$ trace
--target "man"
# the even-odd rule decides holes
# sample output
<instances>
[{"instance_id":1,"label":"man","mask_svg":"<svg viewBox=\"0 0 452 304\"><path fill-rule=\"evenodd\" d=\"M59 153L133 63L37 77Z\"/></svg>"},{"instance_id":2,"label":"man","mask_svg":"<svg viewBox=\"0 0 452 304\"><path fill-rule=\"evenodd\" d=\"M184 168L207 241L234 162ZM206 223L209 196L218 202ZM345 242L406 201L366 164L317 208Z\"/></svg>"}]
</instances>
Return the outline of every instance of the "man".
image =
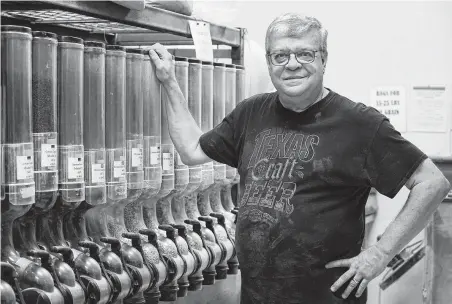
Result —
<instances>
[{"instance_id":1,"label":"man","mask_svg":"<svg viewBox=\"0 0 452 304\"><path fill-rule=\"evenodd\" d=\"M415 236L425 227L429 218L450 189L449 182L423 152L402 137L379 112L360 103L356 103L323 86L323 75L327 61L327 32L315 18L286 14L274 20L267 30L266 43L268 70L277 92L254 96L242 102L213 130L203 134L189 113L188 107L174 77L171 55L160 45L155 45L150 52L158 77L170 97L166 106L171 137L185 164L193 165L215 160L238 168L241 178L241 193L236 233L236 242L242 277L241 303L295 303L318 304L345 303L366 303L366 287L370 281L382 273L389 261ZM404 207L376 244L361 252L365 220L364 209L371 187L392 199L404 185L411 191Z\"/></svg>"}]
</instances>

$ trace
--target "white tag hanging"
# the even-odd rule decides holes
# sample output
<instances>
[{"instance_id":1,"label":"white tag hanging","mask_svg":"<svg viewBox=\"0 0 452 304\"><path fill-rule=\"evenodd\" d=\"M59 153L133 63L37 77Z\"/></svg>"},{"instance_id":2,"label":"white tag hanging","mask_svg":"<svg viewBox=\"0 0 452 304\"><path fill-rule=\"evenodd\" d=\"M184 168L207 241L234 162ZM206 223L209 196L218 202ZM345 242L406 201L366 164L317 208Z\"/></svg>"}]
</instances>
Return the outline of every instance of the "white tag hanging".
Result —
<instances>
[{"instance_id":1,"label":"white tag hanging","mask_svg":"<svg viewBox=\"0 0 452 304\"><path fill-rule=\"evenodd\" d=\"M196 58L203 60L209 61L213 61L213 46L211 37L210 32L210 24L203 21L189 20L191 35L193 39L195 47L196 53Z\"/></svg>"}]
</instances>

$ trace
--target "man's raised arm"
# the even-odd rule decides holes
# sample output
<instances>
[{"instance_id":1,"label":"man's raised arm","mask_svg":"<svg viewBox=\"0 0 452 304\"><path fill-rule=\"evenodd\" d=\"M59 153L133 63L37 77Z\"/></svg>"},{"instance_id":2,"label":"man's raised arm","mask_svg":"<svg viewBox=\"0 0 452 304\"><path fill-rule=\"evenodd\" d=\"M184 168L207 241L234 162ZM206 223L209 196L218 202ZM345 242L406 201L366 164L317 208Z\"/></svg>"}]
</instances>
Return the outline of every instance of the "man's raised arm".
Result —
<instances>
[{"instance_id":1,"label":"man's raised arm","mask_svg":"<svg viewBox=\"0 0 452 304\"><path fill-rule=\"evenodd\" d=\"M171 54L160 44L154 44L149 52L150 57L154 64L156 75L162 85L168 96L168 103L162 103L162 108L168 119L169 132L174 145L180 156L183 163L187 165L196 165L211 161L211 160L203 151L199 143L199 139L203 133L192 116L189 110L188 105L178 84L175 76L173 59Z\"/></svg>"}]
</instances>

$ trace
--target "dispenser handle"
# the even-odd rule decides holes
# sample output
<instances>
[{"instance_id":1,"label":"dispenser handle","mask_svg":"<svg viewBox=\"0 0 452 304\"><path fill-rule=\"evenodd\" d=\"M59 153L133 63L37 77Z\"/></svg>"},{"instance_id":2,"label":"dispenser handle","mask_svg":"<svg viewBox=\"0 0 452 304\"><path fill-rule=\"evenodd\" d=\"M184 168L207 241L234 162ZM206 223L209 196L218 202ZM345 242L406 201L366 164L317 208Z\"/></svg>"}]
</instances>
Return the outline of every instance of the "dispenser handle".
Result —
<instances>
[{"instance_id":1,"label":"dispenser handle","mask_svg":"<svg viewBox=\"0 0 452 304\"><path fill-rule=\"evenodd\" d=\"M80 241L79 244L80 247L87 248L89 249L90 255L93 258L98 262L100 263L99 250L99 248L97 244L93 242L89 241Z\"/></svg>"},{"instance_id":2,"label":"dispenser handle","mask_svg":"<svg viewBox=\"0 0 452 304\"><path fill-rule=\"evenodd\" d=\"M124 232L126 233L122 233L122 237L133 240L138 239L136 240L140 240L141 239L139 234L138 233Z\"/></svg>"},{"instance_id":3,"label":"dispenser handle","mask_svg":"<svg viewBox=\"0 0 452 304\"><path fill-rule=\"evenodd\" d=\"M63 261L72 267L73 263L73 253L71 249L71 248L63 246L52 246L50 249L51 252L59 253L62 254L63 258Z\"/></svg>"},{"instance_id":4,"label":"dispenser handle","mask_svg":"<svg viewBox=\"0 0 452 304\"><path fill-rule=\"evenodd\" d=\"M157 227L161 230L167 231L166 232L167 239L168 238L172 240L175 240L175 230L172 226L168 225L160 225Z\"/></svg>"},{"instance_id":5,"label":"dispenser handle","mask_svg":"<svg viewBox=\"0 0 452 304\"><path fill-rule=\"evenodd\" d=\"M177 229L179 235L185 237L186 235L186 226L181 224L171 224L171 226L175 229Z\"/></svg>"},{"instance_id":6,"label":"dispenser handle","mask_svg":"<svg viewBox=\"0 0 452 304\"><path fill-rule=\"evenodd\" d=\"M193 226L193 230L196 232L201 232L201 225L199 221L190 219L186 219L185 221L184 219L184 223L189 224L187 225L191 225Z\"/></svg>"},{"instance_id":7,"label":"dispenser handle","mask_svg":"<svg viewBox=\"0 0 452 304\"><path fill-rule=\"evenodd\" d=\"M148 241L153 244L156 243L157 239L157 235L156 232L151 229L142 229L138 231L140 232L139 233L148 237Z\"/></svg>"},{"instance_id":8,"label":"dispenser handle","mask_svg":"<svg viewBox=\"0 0 452 304\"><path fill-rule=\"evenodd\" d=\"M207 227L213 227L213 219L211 217L207 216L202 216L198 217L198 220L203 221L205 222Z\"/></svg>"},{"instance_id":9,"label":"dispenser handle","mask_svg":"<svg viewBox=\"0 0 452 304\"><path fill-rule=\"evenodd\" d=\"M223 226L224 228L225 224L225 219L223 214L215 212L214 212L210 213L211 218L212 217L217 218L219 224Z\"/></svg>"},{"instance_id":10,"label":"dispenser handle","mask_svg":"<svg viewBox=\"0 0 452 304\"><path fill-rule=\"evenodd\" d=\"M47 251L37 249L33 249L33 250L26 251L29 256L36 257L41 259L41 263L46 266L50 265L50 253L46 252Z\"/></svg>"},{"instance_id":11,"label":"dispenser handle","mask_svg":"<svg viewBox=\"0 0 452 304\"><path fill-rule=\"evenodd\" d=\"M136 233L134 233L126 232L122 234L122 237L132 240L132 246L135 248L141 248L141 239L140 234Z\"/></svg>"},{"instance_id":12,"label":"dispenser handle","mask_svg":"<svg viewBox=\"0 0 452 304\"><path fill-rule=\"evenodd\" d=\"M101 242L113 245L116 244L120 244L120 241L118 239L111 237L101 237L100 240Z\"/></svg>"},{"instance_id":13,"label":"dispenser handle","mask_svg":"<svg viewBox=\"0 0 452 304\"><path fill-rule=\"evenodd\" d=\"M101 242L106 243L111 245L111 250L115 253L120 257L121 257L121 244L119 240L115 238L111 237L101 237L100 240Z\"/></svg>"}]
</instances>

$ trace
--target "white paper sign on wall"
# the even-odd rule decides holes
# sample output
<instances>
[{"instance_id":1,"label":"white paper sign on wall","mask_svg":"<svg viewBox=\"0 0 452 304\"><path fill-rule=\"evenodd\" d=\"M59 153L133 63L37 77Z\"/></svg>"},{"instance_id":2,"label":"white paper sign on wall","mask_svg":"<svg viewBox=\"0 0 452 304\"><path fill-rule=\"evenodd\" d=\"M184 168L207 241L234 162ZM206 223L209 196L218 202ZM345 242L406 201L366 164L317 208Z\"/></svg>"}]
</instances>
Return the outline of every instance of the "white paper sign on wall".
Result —
<instances>
[{"instance_id":1,"label":"white paper sign on wall","mask_svg":"<svg viewBox=\"0 0 452 304\"><path fill-rule=\"evenodd\" d=\"M412 93L412 103L409 121L409 131L418 132L447 132L448 125L447 118L449 109L445 94L446 90L445 86L414 86Z\"/></svg>"},{"instance_id":2,"label":"white paper sign on wall","mask_svg":"<svg viewBox=\"0 0 452 304\"><path fill-rule=\"evenodd\" d=\"M376 109L388 118L393 126L400 132L407 132L406 99L405 89L402 87L378 87L371 90L371 106Z\"/></svg>"},{"instance_id":3,"label":"white paper sign on wall","mask_svg":"<svg viewBox=\"0 0 452 304\"><path fill-rule=\"evenodd\" d=\"M190 29L192 37L194 42L196 53L196 58L203 60L209 61L213 61L213 48L212 41L210 33L210 24L206 22L202 21L193 20L189 20Z\"/></svg>"}]
</instances>

